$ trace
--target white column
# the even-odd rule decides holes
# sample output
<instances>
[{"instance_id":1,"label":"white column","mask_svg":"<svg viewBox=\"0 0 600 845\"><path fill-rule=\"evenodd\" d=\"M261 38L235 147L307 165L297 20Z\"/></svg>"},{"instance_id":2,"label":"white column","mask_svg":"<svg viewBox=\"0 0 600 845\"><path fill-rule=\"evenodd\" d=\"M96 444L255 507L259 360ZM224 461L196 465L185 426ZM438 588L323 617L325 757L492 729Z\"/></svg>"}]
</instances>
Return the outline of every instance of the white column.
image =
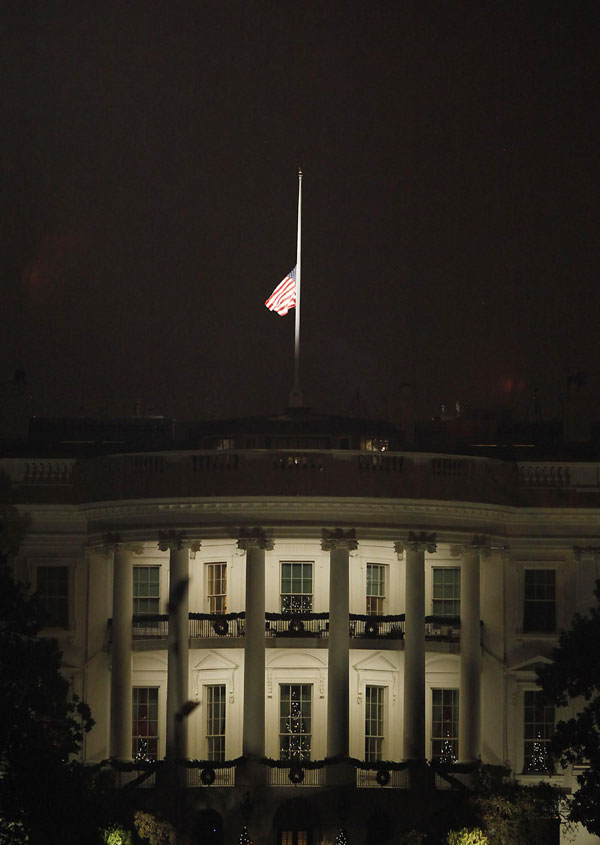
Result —
<instances>
[{"instance_id":1,"label":"white column","mask_svg":"<svg viewBox=\"0 0 600 845\"><path fill-rule=\"evenodd\" d=\"M265 550L273 548L273 543L259 527L248 531L241 530L237 548L246 551L246 608L243 718L243 756L253 762L265 757ZM252 777L258 777L265 772L256 770L252 772Z\"/></svg>"},{"instance_id":2,"label":"white column","mask_svg":"<svg viewBox=\"0 0 600 845\"><path fill-rule=\"evenodd\" d=\"M169 593L168 612L169 616L167 695L166 758L170 760L187 758L187 715L185 706L189 699L188 685L189 671L189 633L188 629L189 591L189 556L190 542L182 531L170 531L165 533L159 532L159 549L163 551L169 550Z\"/></svg>"},{"instance_id":3,"label":"white column","mask_svg":"<svg viewBox=\"0 0 600 845\"><path fill-rule=\"evenodd\" d=\"M475 542L472 546L463 548L461 560L460 641L459 731L459 761L464 762L475 762L481 758L481 655L480 632L480 556L483 547Z\"/></svg>"},{"instance_id":4,"label":"white column","mask_svg":"<svg viewBox=\"0 0 600 845\"><path fill-rule=\"evenodd\" d=\"M328 664L327 712L327 756L346 758L349 752L349 551L357 548L354 529L343 532L340 528L333 531L323 530L322 549L330 552ZM343 768L332 767L327 774L329 783L337 782L347 778L348 774Z\"/></svg>"},{"instance_id":5,"label":"white column","mask_svg":"<svg viewBox=\"0 0 600 845\"><path fill-rule=\"evenodd\" d=\"M112 664L111 681L110 744L110 754L113 758L126 761L132 759L132 628L133 606L133 568L132 564L133 548L120 542L120 538L115 535L107 539L106 551L113 556L113 596L111 660Z\"/></svg>"},{"instance_id":6,"label":"white column","mask_svg":"<svg viewBox=\"0 0 600 845\"><path fill-rule=\"evenodd\" d=\"M406 557L405 580L405 630L403 755L406 760L422 761L426 758L425 743L425 591L424 558L425 551L432 553L436 551L435 534L430 534L410 532L408 540L404 545Z\"/></svg>"}]
</instances>

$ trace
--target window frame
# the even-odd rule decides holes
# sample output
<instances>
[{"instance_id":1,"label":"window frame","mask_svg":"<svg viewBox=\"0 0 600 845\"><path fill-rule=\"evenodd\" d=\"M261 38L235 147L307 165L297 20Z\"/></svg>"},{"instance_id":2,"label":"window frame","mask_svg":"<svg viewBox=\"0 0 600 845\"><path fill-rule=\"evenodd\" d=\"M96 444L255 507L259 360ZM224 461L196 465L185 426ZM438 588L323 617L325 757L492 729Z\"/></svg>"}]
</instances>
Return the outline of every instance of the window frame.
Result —
<instances>
[{"instance_id":1,"label":"window frame","mask_svg":"<svg viewBox=\"0 0 600 845\"><path fill-rule=\"evenodd\" d=\"M58 561L35 562L35 572L36 592L41 602L49 617L48 622L44 627L50 629L61 631L66 631L71 630L73 626L72 605L72 569L69 563ZM44 598L39 595L40 585L40 573L58 569L65 570L65 580L66 594L63 596L47 596L46 598L52 600L61 599L64 603L65 624L55 624L55 617L53 617L52 612L48 611L44 603Z\"/></svg>"},{"instance_id":2,"label":"window frame","mask_svg":"<svg viewBox=\"0 0 600 845\"><path fill-rule=\"evenodd\" d=\"M205 561L204 566L205 595L207 612L216 615L223 615L227 613L228 597L228 562L223 560L217 561ZM223 588L224 585L224 592L211 592L211 583L214 579L214 583L220 583ZM212 579L211 575L214 568L221 567L221 577ZM222 608L217 610L215 607L218 603L216 600L213 606L210 599L222 599Z\"/></svg>"},{"instance_id":3,"label":"window frame","mask_svg":"<svg viewBox=\"0 0 600 845\"><path fill-rule=\"evenodd\" d=\"M523 596L522 609L522 634L535 634L556 635L558 627L558 605L557 596L558 576L557 567L549 565L531 565L523 564L522 585ZM547 574L552 572L554 581L554 595L552 601L541 598L528 598L527 594L528 590L528 575L538 575L542 573ZM553 607L553 616L552 625L545 623L541 627L537 624L535 609L540 610L545 605ZM534 605L533 619L528 621L528 607ZM540 587L545 585L536 585Z\"/></svg>"},{"instance_id":4,"label":"window frame","mask_svg":"<svg viewBox=\"0 0 600 845\"><path fill-rule=\"evenodd\" d=\"M550 754L546 752L548 765L540 768L527 767L527 759L530 755L526 753L526 744L540 739L545 746L549 743L556 726L556 707L553 705L537 705L543 708L545 717L547 710L553 710L552 726L552 730L547 732L550 735L543 737L534 737L530 738L526 737L528 723L535 726L540 724L546 726L551 723L543 718L541 722L528 722L526 719L526 711L528 707L536 707L535 703L527 705L527 697L533 695L533 696L542 695L542 690L538 687L531 687L522 690L521 702L521 710L522 726L520 747L521 761L521 774L538 776L542 775L549 776L554 774L554 764L553 759Z\"/></svg>"},{"instance_id":5,"label":"window frame","mask_svg":"<svg viewBox=\"0 0 600 845\"><path fill-rule=\"evenodd\" d=\"M431 601L432 615L446 617L455 617L460 616L461 604L461 566L431 566ZM444 572L442 573L452 572L455 576L458 575L458 582L450 585L454 588L454 594L450 597L442 596L436 597L436 572ZM453 612L436 609L436 602L446 603L447 602L453 604ZM458 612L454 611L455 604L458 603ZM443 587L447 585L445 583L438 585Z\"/></svg>"},{"instance_id":6,"label":"window frame","mask_svg":"<svg viewBox=\"0 0 600 845\"><path fill-rule=\"evenodd\" d=\"M205 753L206 759L216 762L222 762L227 759L226 755L227 743L227 722L228 718L227 695L227 684L224 682L217 682L204 684L203 695L203 701L205 702L204 723L204 740L206 752ZM210 732L211 723L214 719L222 719L222 732ZM212 745L211 740L221 740L222 749L216 752ZM218 715L215 718L211 710L216 706L222 706L222 716ZM219 689L221 697L221 701L217 702L211 699L215 689Z\"/></svg>"},{"instance_id":7,"label":"window frame","mask_svg":"<svg viewBox=\"0 0 600 845\"><path fill-rule=\"evenodd\" d=\"M134 684L132 688L132 713L131 740L132 760L157 760L161 758L160 714L160 685L154 684ZM144 689L147 693L152 692L156 694L156 714L154 720L147 716L145 720L146 722L156 721L156 733L151 734L149 733L144 734L134 732L135 725L143 721L136 712L136 707L147 706L154 706L154 702L137 702L135 694ZM143 738L156 740L156 752L150 752L150 756L143 757L138 755L139 749L136 750L136 740L145 739Z\"/></svg>"},{"instance_id":8,"label":"window frame","mask_svg":"<svg viewBox=\"0 0 600 845\"><path fill-rule=\"evenodd\" d=\"M364 693L364 758L365 762L377 762L385 759L384 753L386 746L387 687L382 684L365 684ZM374 704L381 709L380 718L376 719L381 731L377 734L369 733L368 728L372 721L369 717L368 711L370 692L376 690L380 700ZM369 749L369 740L375 740L379 747L374 751Z\"/></svg>"},{"instance_id":9,"label":"window frame","mask_svg":"<svg viewBox=\"0 0 600 845\"><path fill-rule=\"evenodd\" d=\"M380 616L385 614L387 607L389 577L388 564L374 561L367 561L365 567L365 609L366 615L373 616ZM376 567L381 571L382 577L380 582L382 586L381 594L369 593L369 568ZM370 604L369 599L373 599L380 607L376 610L370 609ZM374 582L371 578L371 584Z\"/></svg>"},{"instance_id":10,"label":"window frame","mask_svg":"<svg viewBox=\"0 0 600 845\"><path fill-rule=\"evenodd\" d=\"M313 613L314 601L315 567L315 560L287 560L280 560L279 573L280 578L279 585L280 613L288 615L292 615L302 613ZM284 567L290 566L290 575L288 580L292 586L295 580L293 572L293 568L298 566L305 567L310 567L310 579L311 589L310 593L301 591L301 592L290 591L284 593ZM285 596L294 597L309 597L308 607L292 607L286 608L284 600ZM305 578L303 571L300 577L300 584L303 585ZM302 600L299 605L303 605Z\"/></svg>"},{"instance_id":11,"label":"window frame","mask_svg":"<svg viewBox=\"0 0 600 845\"><path fill-rule=\"evenodd\" d=\"M436 761L444 763L453 763L458 761L460 752L459 745L459 739L460 697L459 688L447 686L441 687L431 686L430 715L431 721L429 747L430 745L430 759ZM455 712L455 717L451 721L453 728L453 734L444 736L440 736L434 735L434 727L435 723L444 724L443 711L441 720L434 720L434 709L437 705L442 708L448 706L452 707ZM453 752L450 759L446 755L440 754L434 754L434 742L442 742L445 740L450 740L453 746ZM444 702L444 693L452 693L453 701L449 704ZM434 700L436 692L442 692L442 701L437 704Z\"/></svg>"},{"instance_id":12,"label":"window frame","mask_svg":"<svg viewBox=\"0 0 600 845\"><path fill-rule=\"evenodd\" d=\"M309 682L286 682L278 683L278 751L279 759L288 762L293 765L302 761L312 760L314 732L314 684ZM309 716L300 710L299 719L310 721L310 731L282 731L282 721L289 715L291 716L292 691L294 687L300 688L300 704L307 700L302 698L302 688L306 688L310 691L308 696L309 710ZM297 749L295 754L293 750L288 756L282 756L284 751L282 741L284 737L295 738L308 738L308 747ZM290 714L283 714L283 702L282 693L284 688L290 688L290 695L289 699L290 705Z\"/></svg>"}]
</instances>

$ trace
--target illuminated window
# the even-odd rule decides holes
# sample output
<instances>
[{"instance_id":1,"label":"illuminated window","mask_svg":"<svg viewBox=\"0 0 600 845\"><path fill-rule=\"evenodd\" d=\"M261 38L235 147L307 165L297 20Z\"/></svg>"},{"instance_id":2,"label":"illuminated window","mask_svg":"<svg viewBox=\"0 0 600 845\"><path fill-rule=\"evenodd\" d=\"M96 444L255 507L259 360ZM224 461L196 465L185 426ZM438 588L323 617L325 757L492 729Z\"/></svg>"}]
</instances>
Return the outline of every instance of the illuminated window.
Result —
<instances>
[{"instance_id":1,"label":"illuminated window","mask_svg":"<svg viewBox=\"0 0 600 845\"><path fill-rule=\"evenodd\" d=\"M445 763L454 763L458 758L458 730L459 708L459 691L455 689L432 689L432 724L431 735L432 759Z\"/></svg>"},{"instance_id":2,"label":"illuminated window","mask_svg":"<svg viewBox=\"0 0 600 845\"><path fill-rule=\"evenodd\" d=\"M37 594L47 615L45 624L49 627L69 628L68 597L68 566L39 566L37 570Z\"/></svg>"},{"instance_id":3,"label":"illuminated window","mask_svg":"<svg viewBox=\"0 0 600 845\"><path fill-rule=\"evenodd\" d=\"M309 845L309 832L305 830L281 830L279 836L280 845Z\"/></svg>"},{"instance_id":4,"label":"illuminated window","mask_svg":"<svg viewBox=\"0 0 600 845\"><path fill-rule=\"evenodd\" d=\"M385 595L385 565L371 563L367 563L366 570L366 613L370 615L379 615L383 614L383 610Z\"/></svg>"},{"instance_id":5,"label":"illuminated window","mask_svg":"<svg viewBox=\"0 0 600 845\"><path fill-rule=\"evenodd\" d=\"M226 690L225 685L211 685L205 687L206 693L206 727L207 749L207 759L214 761L225 761L225 735L226 713Z\"/></svg>"},{"instance_id":6,"label":"illuminated window","mask_svg":"<svg viewBox=\"0 0 600 845\"><path fill-rule=\"evenodd\" d=\"M554 732L555 722L555 706L544 704L541 691L525 691L524 696L524 759L523 772L552 772L553 764L549 749L549 744Z\"/></svg>"},{"instance_id":7,"label":"illuminated window","mask_svg":"<svg viewBox=\"0 0 600 845\"><path fill-rule=\"evenodd\" d=\"M553 568L548 570L540 569L525 570L524 611L524 618L523 631L528 632L554 632L556 628L556 572Z\"/></svg>"},{"instance_id":8,"label":"illuminated window","mask_svg":"<svg viewBox=\"0 0 600 845\"><path fill-rule=\"evenodd\" d=\"M382 760L383 745L384 739L384 695L385 691L383 687L367 685L365 690L365 761L369 762Z\"/></svg>"},{"instance_id":9,"label":"illuminated window","mask_svg":"<svg viewBox=\"0 0 600 845\"><path fill-rule=\"evenodd\" d=\"M207 588L208 612L214 614L225 614L227 611L227 564L223 562L206 564L207 578Z\"/></svg>"},{"instance_id":10,"label":"illuminated window","mask_svg":"<svg viewBox=\"0 0 600 845\"><path fill-rule=\"evenodd\" d=\"M156 760L158 756L158 687L134 687L132 693L133 726L132 731L132 755L134 760Z\"/></svg>"},{"instance_id":11,"label":"illuminated window","mask_svg":"<svg viewBox=\"0 0 600 845\"><path fill-rule=\"evenodd\" d=\"M434 615L449 616L460 616L460 568L449 567L433 568L433 581L432 602Z\"/></svg>"},{"instance_id":12,"label":"illuminated window","mask_svg":"<svg viewBox=\"0 0 600 845\"><path fill-rule=\"evenodd\" d=\"M280 684L280 707L279 730L280 760L310 760L311 756L312 721L312 684Z\"/></svg>"},{"instance_id":13,"label":"illuminated window","mask_svg":"<svg viewBox=\"0 0 600 845\"><path fill-rule=\"evenodd\" d=\"M313 562L281 562L281 613L288 613L311 612L313 600Z\"/></svg>"}]
</instances>

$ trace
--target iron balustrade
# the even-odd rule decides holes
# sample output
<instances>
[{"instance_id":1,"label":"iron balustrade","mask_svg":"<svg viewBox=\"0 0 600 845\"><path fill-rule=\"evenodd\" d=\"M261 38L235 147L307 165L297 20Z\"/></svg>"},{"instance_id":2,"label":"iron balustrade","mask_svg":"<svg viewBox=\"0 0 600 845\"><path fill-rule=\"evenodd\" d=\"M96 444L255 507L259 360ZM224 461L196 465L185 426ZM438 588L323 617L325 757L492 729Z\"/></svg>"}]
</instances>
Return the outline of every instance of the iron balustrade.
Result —
<instances>
[{"instance_id":1,"label":"iron balustrade","mask_svg":"<svg viewBox=\"0 0 600 845\"><path fill-rule=\"evenodd\" d=\"M397 639L400 640L404 638L405 630L405 614L393 615L370 615L354 614L350 613L350 618L349 633L351 638Z\"/></svg>"},{"instance_id":2,"label":"iron balustrade","mask_svg":"<svg viewBox=\"0 0 600 845\"><path fill-rule=\"evenodd\" d=\"M455 616L431 615L425 617L425 637L426 641L456 642L460 642L460 617Z\"/></svg>"},{"instance_id":3,"label":"iron balustrade","mask_svg":"<svg viewBox=\"0 0 600 845\"><path fill-rule=\"evenodd\" d=\"M322 786L324 782L324 768L302 768L301 760L287 767L272 767L267 769L268 773L268 785L273 786L289 787L294 786ZM290 779L290 769L301 769L304 777L300 780L294 777L294 780Z\"/></svg>"},{"instance_id":4,"label":"iron balustrade","mask_svg":"<svg viewBox=\"0 0 600 845\"><path fill-rule=\"evenodd\" d=\"M188 634L190 639L232 638L243 637L245 633L245 612L222 615L214 614L189 613ZM132 639L137 640L166 640L168 636L168 614L134 614L132 618ZM109 640L112 641L112 619L108 619Z\"/></svg>"},{"instance_id":5,"label":"iron balustrade","mask_svg":"<svg viewBox=\"0 0 600 845\"><path fill-rule=\"evenodd\" d=\"M212 763L210 770L214 775L214 780L212 780L212 775L203 779L202 774L208 769L195 767L193 768L186 768L186 786L191 787L205 787L209 786L218 787L231 787L235 786L235 766L219 767L218 762Z\"/></svg>"},{"instance_id":6,"label":"iron balustrade","mask_svg":"<svg viewBox=\"0 0 600 845\"><path fill-rule=\"evenodd\" d=\"M408 789L410 785L410 772L408 768L400 770L395 769L385 770L365 769L356 767L356 786L360 788L387 788ZM387 777L381 775L380 772L385 772Z\"/></svg>"},{"instance_id":7,"label":"iron balustrade","mask_svg":"<svg viewBox=\"0 0 600 845\"><path fill-rule=\"evenodd\" d=\"M295 614L266 612L265 617L265 637L295 637L326 638L329 634L329 613L299 613Z\"/></svg>"}]
</instances>

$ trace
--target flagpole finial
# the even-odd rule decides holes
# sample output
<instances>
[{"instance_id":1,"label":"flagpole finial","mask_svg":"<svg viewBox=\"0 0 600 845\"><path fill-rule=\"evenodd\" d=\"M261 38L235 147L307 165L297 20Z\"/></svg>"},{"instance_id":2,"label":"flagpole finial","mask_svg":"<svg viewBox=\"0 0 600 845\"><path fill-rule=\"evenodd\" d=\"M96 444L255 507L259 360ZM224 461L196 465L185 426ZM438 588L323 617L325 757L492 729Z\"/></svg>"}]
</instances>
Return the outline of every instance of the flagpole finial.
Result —
<instances>
[{"instance_id":1,"label":"flagpole finial","mask_svg":"<svg viewBox=\"0 0 600 845\"><path fill-rule=\"evenodd\" d=\"M301 179L302 177L302 169L299 165L298 170L298 174Z\"/></svg>"}]
</instances>

